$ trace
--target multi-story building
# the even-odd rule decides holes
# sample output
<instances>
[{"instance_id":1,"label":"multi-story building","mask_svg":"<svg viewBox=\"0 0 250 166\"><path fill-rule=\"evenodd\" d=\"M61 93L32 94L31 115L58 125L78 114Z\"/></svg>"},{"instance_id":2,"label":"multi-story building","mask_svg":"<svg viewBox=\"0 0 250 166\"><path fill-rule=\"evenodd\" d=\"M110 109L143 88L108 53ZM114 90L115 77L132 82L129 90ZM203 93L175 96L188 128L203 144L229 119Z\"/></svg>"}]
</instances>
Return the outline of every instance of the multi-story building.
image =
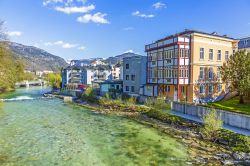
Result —
<instances>
[{"instance_id":1,"label":"multi-story building","mask_svg":"<svg viewBox=\"0 0 250 166\"><path fill-rule=\"evenodd\" d=\"M135 56L131 57L123 58L123 92L131 95L134 94L135 94L139 95L140 89L142 85L145 85L146 81L146 67L147 57L143 56Z\"/></svg>"},{"instance_id":2,"label":"multi-story building","mask_svg":"<svg viewBox=\"0 0 250 166\"><path fill-rule=\"evenodd\" d=\"M123 65L120 63L118 63L112 66L112 79L115 80L119 80L123 79Z\"/></svg>"},{"instance_id":3,"label":"multi-story building","mask_svg":"<svg viewBox=\"0 0 250 166\"><path fill-rule=\"evenodd\" d=\"M208 33L190 30L186 30L183 32L168 36L144 47L147 53L147 84L144 88L144 95L151 96L165 96L174 101L182 100L186 100L190 102L214 100L219 96L225 95L225 85L221 82L219 69L228 58L238 47L238 40L224 36L217 35L217 33Z\"/></svg>"},{"instance_id":4,"label":"multi-story building","mask_svg":"<svg viewBox=\"0 0 250 166\"><path fill-rule=\"evenodd\" d=\"M65 85L70 84L77 84L75 85L83 84L88 85L92 84L93 81L101 81L110 80L111 78L111 68L108 66L87 66L83 67L79 66L70 66L62 70L62 87L65 87Z\"/></svg>"},{"instance_id":5,"label":"multi-story building","mask_svg":"<svg viewBox=\"0 0 250 166\"><path fill-rule=\"evenodd\" d=\"M248 50L246 51L250 52L250 37L248 37L240 39L238 46L239 50Z\"/></svg>"},{"instance_id":6,"label":"multi-story building","mask_svg":"<svg viewBox=\"0 0 250 166\"><path fill-rule=\"evenodd\" d=\"M62 72L62 87L64 87L69 84L77 84L75 85L83 84L87 85L91 84L94 73L90 70L88 68L76 66L70 66L68 67L63 69Z\"/></svg>"}]
</instances>

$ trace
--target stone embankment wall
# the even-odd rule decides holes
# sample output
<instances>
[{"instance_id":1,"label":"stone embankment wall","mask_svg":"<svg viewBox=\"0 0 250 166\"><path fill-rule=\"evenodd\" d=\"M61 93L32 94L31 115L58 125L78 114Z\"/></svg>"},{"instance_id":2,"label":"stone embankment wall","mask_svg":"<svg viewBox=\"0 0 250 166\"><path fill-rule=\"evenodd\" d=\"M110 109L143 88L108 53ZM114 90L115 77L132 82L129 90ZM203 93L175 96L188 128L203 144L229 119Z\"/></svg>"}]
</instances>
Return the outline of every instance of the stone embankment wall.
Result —
<instances>
[{"instance_id":1,"label":"stone embankment wall","mask_svg":"<svg viewBox=\"0 0 250 166\"><path fill-rule=\"evenodd\" d=\"M244 129L250 130L250 116L248 115L241 114L227 111L221 110L216 109L217 113L221 118L223 120L224 124ZM201 118L205 116L210 110L211 112L211 108L199 106L188 104L173 102L172 105L172 110L178 112L185 114L190 115Z\"/></svg>"}]
</instances>

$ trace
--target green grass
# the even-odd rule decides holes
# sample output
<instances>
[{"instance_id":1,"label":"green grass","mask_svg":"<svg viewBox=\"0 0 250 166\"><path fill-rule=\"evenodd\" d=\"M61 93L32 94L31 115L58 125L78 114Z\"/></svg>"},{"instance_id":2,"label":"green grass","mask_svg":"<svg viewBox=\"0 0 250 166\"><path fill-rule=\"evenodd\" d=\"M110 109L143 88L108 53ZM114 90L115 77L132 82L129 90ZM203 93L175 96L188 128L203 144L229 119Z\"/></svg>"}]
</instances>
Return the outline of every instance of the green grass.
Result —
<instances>
[{"instance_id":1,"label":"green grass","mask_svg":"<svg viewBox=\"0 0 250 166\"><path fill-rule=\"evenodd\" d=\"M209 103L208 106L211 106L215 108L215 109L219 109L226 110L228 111L241 113L250 115L250 107L249 100L248 102L245 98L245 103L243 104L239 104L239 97L234 97L234 98L224 101L215 102L213 103Z\"/></svg>"}]
</instances>

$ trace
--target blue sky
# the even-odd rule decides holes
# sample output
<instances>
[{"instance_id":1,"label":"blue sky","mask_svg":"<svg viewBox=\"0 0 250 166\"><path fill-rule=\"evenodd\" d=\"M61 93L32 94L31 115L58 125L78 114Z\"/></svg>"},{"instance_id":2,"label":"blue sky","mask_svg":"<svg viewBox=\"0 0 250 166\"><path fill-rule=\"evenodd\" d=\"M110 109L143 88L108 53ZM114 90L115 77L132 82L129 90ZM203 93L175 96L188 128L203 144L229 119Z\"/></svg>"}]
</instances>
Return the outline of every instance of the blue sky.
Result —
<instances>
[{"instance_id":1,"label":"blue sky","mask_svg":"<svg viewBox=\"0 0 250 166\"><path fill-rule=\"evenodd\" d=\"M194 29L207 32L211 32L215 31L222 35L226 34L231 37L237 38L250 36L250 0L150 0L55 0L0 0L0 20L5 21L11 40L20 43L39 47L49 52L67 59L79 59L99 57L108 57L117 55L127 51L131 51L145 55L144 50L144 45L163 37L186 29Z\"/></svg>"}]
</instances>

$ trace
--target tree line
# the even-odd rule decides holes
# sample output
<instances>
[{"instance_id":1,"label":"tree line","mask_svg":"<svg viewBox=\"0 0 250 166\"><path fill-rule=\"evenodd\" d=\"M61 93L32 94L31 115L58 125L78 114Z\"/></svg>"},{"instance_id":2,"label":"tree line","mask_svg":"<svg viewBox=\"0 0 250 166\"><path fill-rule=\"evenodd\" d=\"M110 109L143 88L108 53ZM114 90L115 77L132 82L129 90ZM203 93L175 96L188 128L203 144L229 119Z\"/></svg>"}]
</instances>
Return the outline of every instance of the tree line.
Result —
<instances>
[{"instance_id":1,"label":"tree line","mask_svg":"<svg viewBox=\"0 0 250 166\"><path fill-rule=\"evenodd\" d=\"M23 62L15 57L14 56L10 50L8 46L8 37L4 29L3 24L4 24L1 20L0 23L0 70L0 93L7 91L14 90L15 86L15 83L21 81L26 80L30 80L34 78L31 74L27 73L25 73L25 66Z\"/></svg>"}]
</instances>

